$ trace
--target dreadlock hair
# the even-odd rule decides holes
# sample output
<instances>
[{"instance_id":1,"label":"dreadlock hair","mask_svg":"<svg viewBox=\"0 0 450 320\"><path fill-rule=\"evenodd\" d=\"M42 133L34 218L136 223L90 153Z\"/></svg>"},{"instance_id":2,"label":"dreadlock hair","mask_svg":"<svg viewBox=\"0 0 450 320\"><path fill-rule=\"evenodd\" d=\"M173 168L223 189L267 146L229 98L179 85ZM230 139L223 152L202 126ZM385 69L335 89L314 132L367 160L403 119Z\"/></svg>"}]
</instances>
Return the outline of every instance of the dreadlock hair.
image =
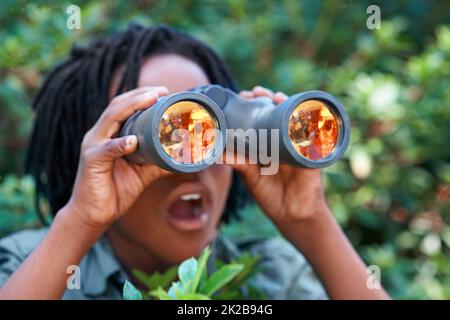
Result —
<instances>
[{"instance_id":1,"label":"dreadlock hair","mask_svg":"<svg viewBox=\"0 0 450 320\"><path fill-rule=\"evenodd\" d=\"M109 103L110 88L113 76L119 67L123 68L122 77L115 95L137 88L140 69L145 58L153 55L168 53L177 54L195 62L202 68L212 84L219 84L232 90L237 91L235 83L229 70L225 64L212 49L202 42L190 36L165 25L146 27L131 23L127 30L97 41L86 47L73 47L69 58L51 71L33 102L33 109L37 113L26 159L26 171L33 176L36 184L36 210L42 222L47 224L41 211L39 198L44 197L48 202L53 216L69 201L72 190L78 165L81 144L84 134L92 127ZM233 173L232 184L222 220L226 221L246 203L249 197L236 173Z\"/></svg>"}]
</instances>

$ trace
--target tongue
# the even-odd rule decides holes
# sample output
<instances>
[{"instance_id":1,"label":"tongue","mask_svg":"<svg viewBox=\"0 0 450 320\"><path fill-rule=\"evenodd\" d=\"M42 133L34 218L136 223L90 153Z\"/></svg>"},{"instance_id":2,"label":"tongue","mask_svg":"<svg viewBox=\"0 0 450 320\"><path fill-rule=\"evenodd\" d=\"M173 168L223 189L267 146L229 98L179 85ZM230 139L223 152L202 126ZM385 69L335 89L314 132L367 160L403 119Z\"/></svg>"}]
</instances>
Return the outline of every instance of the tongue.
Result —
<instances>
[{"instance_id":1,"label":"tongue","mask_svg":"<svg viewBox=\"0 0 450 320\"><path fill-rule=\"evenodd\" d=\"M198 208L194 207L191 201L177 200L169 209L169 213L174 217L180 219L193 219L197 217L196 213L198 209Z\"/></svg>"}]
</instances>

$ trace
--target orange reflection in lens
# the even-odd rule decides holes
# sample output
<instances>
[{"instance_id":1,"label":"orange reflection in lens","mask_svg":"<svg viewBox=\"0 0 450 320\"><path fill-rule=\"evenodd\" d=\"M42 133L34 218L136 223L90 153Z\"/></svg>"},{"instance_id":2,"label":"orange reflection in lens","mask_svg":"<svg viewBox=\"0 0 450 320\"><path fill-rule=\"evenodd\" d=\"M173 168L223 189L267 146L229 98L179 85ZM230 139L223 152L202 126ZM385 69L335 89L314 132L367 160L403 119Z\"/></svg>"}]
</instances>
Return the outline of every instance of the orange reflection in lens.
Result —
<instances>
[{"instance_id":1,"label":"orange reflection in lens","mask_svg":"<svg viewBox=\"0 0 450 320\"><path fill-rule=\"evenodd\" d=\"M181 101L172 105L164 112L159 125L159 136L160 142L165 152L174 160L181 163L198 163L209 157L213 149L215 142L215 136L212 130L218 128L216 119L201 105L192 101Z\"/></svg>"},{"instance_id":2,"label":"orange reflection in lens","mask_svg":"<svg viewBox=\"0 0 450 320\"><path fill-rule=\"evenodd\" d=\"M331 154L337 142L338 136L338 122L335 116L324 102L317 100L309 100L301 103L297 106L291 115L289 121L289 137L296 151L304 157L311 160L321 160Z\"/></svg>"}]
</instances>

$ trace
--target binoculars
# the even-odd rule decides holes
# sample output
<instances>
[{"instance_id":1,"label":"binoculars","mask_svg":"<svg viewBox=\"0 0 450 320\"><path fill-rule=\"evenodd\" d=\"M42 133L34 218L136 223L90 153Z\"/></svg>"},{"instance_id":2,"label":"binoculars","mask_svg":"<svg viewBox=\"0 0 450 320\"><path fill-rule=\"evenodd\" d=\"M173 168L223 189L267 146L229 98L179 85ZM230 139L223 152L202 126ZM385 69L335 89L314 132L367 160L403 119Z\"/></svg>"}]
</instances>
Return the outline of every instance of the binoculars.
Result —
<instances>
[{"instance_id":1,"label":"binoculars","mask_svg":"<svg viewBox=\"0 0 450 320\"><path fill-rule=\"evenodd\" d=\"M274 161L307 168L321 168L329 166L340 158L348 146L350 135L350 125L348 116L339 100L330 94L322 91L307 91L293 95L279 105L275 105L271 99L267 97L248 99L242 97L230 90L217 85L206 85L191 90L162 97L150 108L133 114L124 124L119 132L121 136L135 134L138 139L138 149L132 154L127 156L127 160L139 164L155 164L167 170L178 173L198 172L214 164L229 149L233 149L233 157L235 153L240 153L247 159L253 157L257 163L261 163L261 152L269 150L279 156Z\"/></svg>"}]
</instances>

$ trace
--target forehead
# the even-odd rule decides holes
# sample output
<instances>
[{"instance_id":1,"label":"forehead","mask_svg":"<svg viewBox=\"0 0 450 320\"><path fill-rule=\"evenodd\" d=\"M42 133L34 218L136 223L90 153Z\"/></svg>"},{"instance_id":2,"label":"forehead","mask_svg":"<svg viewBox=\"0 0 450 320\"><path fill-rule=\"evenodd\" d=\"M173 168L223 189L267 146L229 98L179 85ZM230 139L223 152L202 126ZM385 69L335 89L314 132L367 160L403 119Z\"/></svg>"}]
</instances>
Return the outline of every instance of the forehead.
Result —
<instances>
[{"instance_id":1,"label":"forehead","mask_svg":"<svg viewBox=\"0 0 450 320\"><path fill-rule=\"evenodd\" d=\"M207 84L209 83L207 76L200 66L188 59L178 55L172 54L165 54L152 57L145 60L141 68L138 82L138 86L164 86L168 88L170 93L180 92L191 88Z\"/></svg>"}]
</instances>

